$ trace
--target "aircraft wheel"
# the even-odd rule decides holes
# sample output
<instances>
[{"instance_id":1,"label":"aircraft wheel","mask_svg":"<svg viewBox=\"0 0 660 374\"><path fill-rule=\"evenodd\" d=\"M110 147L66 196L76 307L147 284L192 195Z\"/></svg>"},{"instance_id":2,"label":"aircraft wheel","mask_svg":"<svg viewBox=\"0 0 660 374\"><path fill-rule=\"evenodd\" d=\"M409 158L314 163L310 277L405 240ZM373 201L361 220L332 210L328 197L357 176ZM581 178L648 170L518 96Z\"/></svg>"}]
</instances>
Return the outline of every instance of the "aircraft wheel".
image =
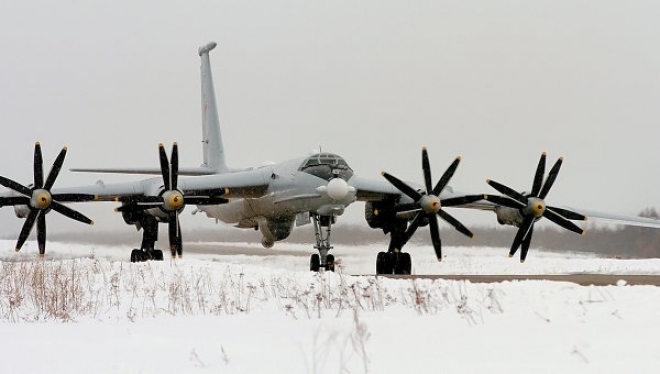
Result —
<instances>
[{"instance_id":1,"label":"aircraft wheel","mask_svg":"<svg viewBox=\"0 0 660 374\"><path fill-rule=\"evenodd\" d=\"M133 251L132 249L130 261L133 262L143 262L144 260L143 251L140 249L134 249Z\"/></svg>"},{"instance_id":2,"label":"aircraft wheel","mask_svg":"<svg viewBox=\"0 0 660 374\"><path fill-rule=\"evenodd\" d=\"M330 254L328 254L326 258L326 265L325 267L327 271L331 271L334 272L335 270L335 260L334 255Z\"/></svg>"},{"instance_id":3,"label":"aircraft wheel","mask_svg":"<svg viewBox=\"0 0 660 374\"><path fill-rule=\"evenodd\" d=\"M384 273L387 274L393 274L396 266L397 255L395 254L397 253L389 252L385 254L385 264Z\"/></svg>"},{"instance_id":4,"label":"aircraft wheel","mask_svg":"<svg viewBox=\"0 0 660 374\"><path fill-rule=\"evenodd\" d=\"M387 260L388 254L384 252L379 252L377 256L376 263L376 275L385 274L385 270L387 266Z\"/></svg>"},{"instance_id":5,"label":"aircraft wheel","mask_svg":"<svg viewBox=\"0 0 660 374\"><path fill-rule=\"evenodd\" d=\"M310 271L314 272L318 272L320 268L320 258L319 254L312 254L310 258Z\"/></svg>"},{"instance_id":6,"label":"aircraft wheel","mask_svg":"<svg viewBox=\"0 0 660 374\"><path fill-rule=\"evenodd\" d=\"M394 270L395 274L400 274L407 275L411 274L412 261L409 253L399 253L398 257L396 261L395 268Z\"/></svg>"},{"instance_id":7,"label":"aircraft wheel","mask_svg":"<svg viewBox=\"0 0 660 374\"><path fill-rule=\"evenodd\" d=\"M152 259L156 261L163 261L163 259L164 259L162 250L153 250L152 255Z\"/></svg>"}]
</instances>

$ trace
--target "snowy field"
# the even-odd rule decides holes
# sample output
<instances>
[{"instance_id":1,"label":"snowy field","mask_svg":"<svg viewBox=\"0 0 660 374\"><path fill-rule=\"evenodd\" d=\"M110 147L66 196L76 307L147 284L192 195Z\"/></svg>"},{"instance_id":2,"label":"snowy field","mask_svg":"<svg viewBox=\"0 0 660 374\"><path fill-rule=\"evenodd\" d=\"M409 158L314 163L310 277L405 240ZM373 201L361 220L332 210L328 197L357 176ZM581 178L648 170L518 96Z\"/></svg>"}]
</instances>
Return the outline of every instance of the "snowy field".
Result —
<instances>
[{"instance_id":1,"label":"snowy field","mask_svg":"<svg viewBox=\"0 0 660 374\"><path fill-rule=\"evenodd\" d=\"M660 371L659 323L660 288L653 286L581 286L571 283L543 281L519 281L477 285L466 281L389 279L372 275L378 246L351 247L337 246L334 251L341 263L338 273L313 274L307 271L311 245L280 244L265 252L259 244L209 243L187 244L184 260L129 264L130 248L75 245L49 242L46 261L36 259L36 243L28 241L21 254L13 254L14 241L0 241L0 348L1 372L96 373L171 373L196 372L245 373L482 373L654 373ZM414 274L555 274L582 273L629 274L660 274L660 261L603 259L579 253L546 253L532 249L525 265L506 257L507 249L447 247L443 263L435 262L432 247L408 247L413 257Z\"/></svg>"}]
</instances>

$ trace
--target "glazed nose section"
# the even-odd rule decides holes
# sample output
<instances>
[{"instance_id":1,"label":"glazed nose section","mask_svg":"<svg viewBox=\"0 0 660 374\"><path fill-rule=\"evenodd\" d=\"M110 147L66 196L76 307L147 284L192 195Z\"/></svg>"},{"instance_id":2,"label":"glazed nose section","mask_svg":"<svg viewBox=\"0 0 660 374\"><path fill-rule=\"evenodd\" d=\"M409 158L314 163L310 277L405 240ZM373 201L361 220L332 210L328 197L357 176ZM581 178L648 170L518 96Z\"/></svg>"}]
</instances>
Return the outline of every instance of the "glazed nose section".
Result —
<instances>
[{"instance_id":1,"label":"glazed nose section","mask_svg":"<svg viewBox=\"0 0 660 374\"><path fill-rule=\"evenodd\" d=\"M328 196L334 200L339 201L343 200L351 193L355 191L354 187L349 186L345 180L341 178L332 178L326 186L321 186L317 188L317 191L322 193L325 192Z\"/></svg>"}]
</instances>

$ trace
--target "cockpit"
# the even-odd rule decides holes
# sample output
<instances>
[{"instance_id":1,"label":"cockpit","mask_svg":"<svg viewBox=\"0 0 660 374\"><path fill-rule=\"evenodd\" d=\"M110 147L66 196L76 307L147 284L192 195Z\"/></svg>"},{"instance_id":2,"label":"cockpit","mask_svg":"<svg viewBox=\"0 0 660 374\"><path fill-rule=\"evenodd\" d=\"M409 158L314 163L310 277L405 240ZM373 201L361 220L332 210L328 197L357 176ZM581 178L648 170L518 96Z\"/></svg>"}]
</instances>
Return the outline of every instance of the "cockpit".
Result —
<instances>
[{"instance_id":1,"label":"cockpit","mask_svg":"<svg viewBox=\"0 0 660 374\"><path fill-rule=\"evenodd\" d=\"M329 153L318 153L307 158L302 164L298 170L327 180L337 177L348 180L353 176L353 172L344 159L337 155Z\"/></svg>"}]
</instances>

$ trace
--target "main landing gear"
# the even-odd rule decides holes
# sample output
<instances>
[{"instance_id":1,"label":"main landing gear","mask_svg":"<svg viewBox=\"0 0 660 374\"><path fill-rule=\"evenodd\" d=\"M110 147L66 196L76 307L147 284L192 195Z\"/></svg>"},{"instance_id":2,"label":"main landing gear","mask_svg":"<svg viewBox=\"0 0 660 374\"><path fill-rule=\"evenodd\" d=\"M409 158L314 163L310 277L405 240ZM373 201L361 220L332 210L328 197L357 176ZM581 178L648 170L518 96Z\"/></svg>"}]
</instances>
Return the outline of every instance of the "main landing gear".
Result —
<instances>
[{"instance_id":1,"label":"main landing gear","mask_svg":"<svg viewBox=\"0 0 660 374\"><path fill-rule=\"evenodd\" d=\"M405 231L399 232L401 230L394 230L391 234L391 238L388 250L388 252L379 252L376 259L376 275L389 274L396 274L407 275L411 274L412 266L412 260L410 254L406 252L402 252L401 248L406 241Z\"/></svg>"},{"instance_id":2,"label":"main landing gear","mask_svg":"<svg viewBox=\"0 0 660 374\"><path fill-rule=\"evenodd\" d=\"M158 237L158 222L153 216L145 216L141 219L141 223L143 231L143 239L140 249L133 249L131 253L131 262L143 262L150 260L163 261L163 254L162 250L154 249L155 243Z\"/></svg>"},{"instance_id":3,"label":"main landing gear","mask_svg":"<svg viewBox=\"0 0 660 374\"><path fill-rule=\"evenodd\" d=\"M320 253L311 255L310 262L310 271L317 272L322 268L328 271L335 271L335 260L334 255L327 253L333 248L330 244L331 227L334 220L334 216L322 216L315 213L311 213L313 223L315 232L316 244L314 247Z\"/></svg>"}]
</instances>

